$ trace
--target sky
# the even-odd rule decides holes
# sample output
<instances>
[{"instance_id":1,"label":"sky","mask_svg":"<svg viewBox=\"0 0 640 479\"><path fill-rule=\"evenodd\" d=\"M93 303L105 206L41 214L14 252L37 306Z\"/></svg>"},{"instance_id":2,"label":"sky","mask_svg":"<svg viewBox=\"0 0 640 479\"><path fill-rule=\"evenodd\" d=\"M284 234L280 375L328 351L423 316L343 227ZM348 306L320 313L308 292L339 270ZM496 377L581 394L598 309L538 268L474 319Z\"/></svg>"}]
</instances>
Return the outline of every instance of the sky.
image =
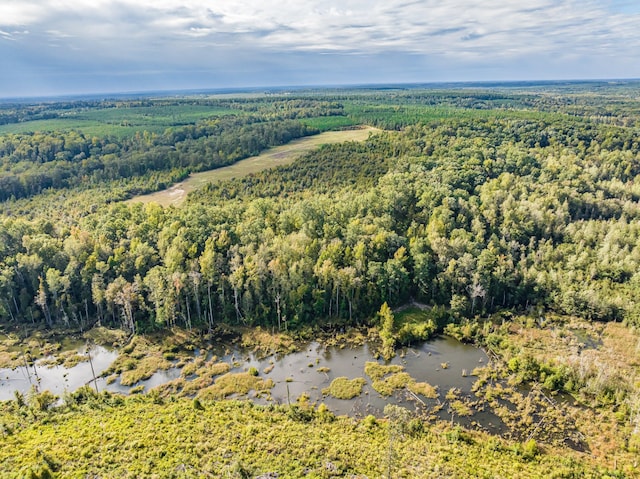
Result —
<instances>
[{"instance_id":1,"label":"sky","mask_svg":"<svg viewBox=\"0 0 640 479\"><path fill-rule=\"evenodd\" d=\"M217 0L0 0L0 98L168 90L287 86L397 83L640 78L640 0L627 0Z\"/></svg>"}]
</instances>

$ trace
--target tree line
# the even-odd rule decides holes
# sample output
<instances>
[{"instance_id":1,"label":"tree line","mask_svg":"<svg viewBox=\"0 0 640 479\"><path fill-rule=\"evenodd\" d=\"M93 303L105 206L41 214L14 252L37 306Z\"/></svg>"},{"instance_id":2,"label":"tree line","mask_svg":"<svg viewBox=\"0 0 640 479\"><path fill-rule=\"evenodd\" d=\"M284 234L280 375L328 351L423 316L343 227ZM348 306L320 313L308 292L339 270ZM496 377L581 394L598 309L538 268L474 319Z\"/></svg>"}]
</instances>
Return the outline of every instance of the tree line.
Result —
<instances>
[{"instance_id":1,"label":"tree line","mask_svg":"<svg viewBox=\"0 0 640 479\"><path fill-rule=\"evenodd\" d=\"M393 307L413 299L448 309L451 320L507 309L548 309L598 320L625 320L638 324L640 311L636 298L640 257L638 215L639 142L633 130L569 116L542 119L535 114L528 120L520 114L510 118L439 118L375 135L362 144L348 143L321 148L291 165L207 187L191 197L181 209L116 203L99 207L62 224L45 217L3 217L0 227L0 318L5 322L86 328L97 321L139 331L178 325L212 329L221 324L264 325L278 330L323 322L364 322L386 302ZM178 129L150 139L147 152L121 156L129 159L168 147L171 166L190 166L191 154L206 166L210 142L227 146L225 151L251 151L250 141L283 141L306 130L289 120L261 122L235 118Z\"/></svg>"}]
</instances>

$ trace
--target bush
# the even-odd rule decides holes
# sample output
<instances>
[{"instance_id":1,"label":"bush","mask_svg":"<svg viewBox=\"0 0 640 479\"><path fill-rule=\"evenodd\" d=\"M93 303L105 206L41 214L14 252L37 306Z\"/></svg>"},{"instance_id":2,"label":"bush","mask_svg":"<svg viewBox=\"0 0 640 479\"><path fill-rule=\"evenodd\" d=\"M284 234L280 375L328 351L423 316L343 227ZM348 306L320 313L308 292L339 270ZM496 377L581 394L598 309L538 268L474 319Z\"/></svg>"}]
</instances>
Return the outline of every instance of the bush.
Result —
<instances>
[{"instance_id":1,"label":"bush","mask_svg":"<svg viewBox=\"0 0 640 479\"><path fill-rule=\"evenodd\" d=\"M522 446L521 452L521 456L526 460L533 460L539 453L539 449L537 443L534 439L528 439Z\"/></svg>"}]
</instances>

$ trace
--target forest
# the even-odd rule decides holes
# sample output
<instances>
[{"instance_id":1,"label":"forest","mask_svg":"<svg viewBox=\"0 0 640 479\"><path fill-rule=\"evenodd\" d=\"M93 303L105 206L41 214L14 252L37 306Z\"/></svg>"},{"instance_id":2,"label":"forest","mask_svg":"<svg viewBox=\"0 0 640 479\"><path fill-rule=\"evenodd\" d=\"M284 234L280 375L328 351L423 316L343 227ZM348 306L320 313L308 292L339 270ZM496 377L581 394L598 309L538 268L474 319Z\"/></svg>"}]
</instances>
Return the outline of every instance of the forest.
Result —
<instances>
[{"instance_id":1,"label":"forest","mask_svg":"<svg viewBox=\"0 0 640 479\"><path fill-rule=\"evenodd\" d=\"M504 376L517 376L522 384L541 383L549 394L568 394L592 410L604 410L625 427L622 463L640 447L640 387L626 376L613 373L595 386L598 364L587 374L574 365L529 351L513 337L516 327L557 333L568 320L633 339L640 325L640 147L638 83L576 84L476 89L342 89L256 95L123 99L35 104L0 104L0 139L0 331L26 338L35 331L75 336L100 327L124 331L127 338L173 335L176 329L211 339L254 328L308 339L329 332L377 327L383 357L393 357L395 349L443 332L494 351ZM322 146L288 165L209 185L190 194L180 207L124 203L136 195L164 189L193 173L228 165L272 147L324 131L366 126L380 128L366 140ZM640 472L630 459L623 468L604 462L567 466L565 458L547 457L560 477L632 477ZM388 315L410 304L420 304L427 312L421 324L403 328ZM494 439L454 429L447 431L474 457ZM20 428L15 417L26 414L18 400L5 404L0 442ZM506 462L539 459L537 446L522 442L530 451L494 445ZM402 434L413 448L437 433L403 423ZM274 420L255 412L257 431L264 421L300 421L285 409L274 412ZM112 397L76 399L75 414L89 403L102 410ZM638 379L637 344L627 351L631 378ZM334 422L317 411L307 418L317 428ZM152 399L117 399L133 412ZM360 425L348 434L369 434L381 425ZM433 443L433 467L447 453ZM41 421L49 405L23 421ZM385 435L399 427L390 412ZM249 406L206 404L206 410ZM254 477L237 466L231 477ZM517 477L544 477L544 468ZM389 477L387 471L369 470L370 477ZM280 477L297 477L302 469L294 469ZM350 464L343 471L345 476L359 469ZM408 469L396 477L413 477Z\"/></svg>"}]
</instances>

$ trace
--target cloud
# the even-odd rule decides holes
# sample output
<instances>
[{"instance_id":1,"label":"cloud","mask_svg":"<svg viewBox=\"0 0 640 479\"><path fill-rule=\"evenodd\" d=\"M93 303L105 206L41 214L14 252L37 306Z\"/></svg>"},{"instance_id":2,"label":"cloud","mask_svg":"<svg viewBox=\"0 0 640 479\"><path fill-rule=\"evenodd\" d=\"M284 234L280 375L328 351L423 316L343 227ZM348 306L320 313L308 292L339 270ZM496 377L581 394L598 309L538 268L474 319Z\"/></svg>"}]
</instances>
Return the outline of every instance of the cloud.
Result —
<instances>
[{"instance_id":1,"label":"cloud","mask_svg":"<svg viewBox=\"0 0 640 479\"><path fill-rule=\"evenodd\" d=\"M406 64L423 65L423 76L434 73L427 66L434 65L454 71L493 71L500 66L503 77L511 63L533 75L540 68L561 67L563 58L591 65L591 75L596 76L602 65L617 64L623 74L625 65L640 64L640 8L631 0L529 0L525 2L502 0L483 2L476 0L306 0L243 0L231 1L179 0L20 0L0 3L0 40L15 40L0 43L0 56L8 57L7 49L12 48L12 58L32 59L55 68L95 68L102 64L118 65L126 72L138 63L142 71L156 71L158 67L215 70L220 77L231 78L231 72L257 71L249 62L256 62L264 75L274 76L270 68L287 68L291 77L301 72L290 60L306 58L317 61L318 55L327 54L364 57L372 70L383 71L385 63L391 69L393 55L413 59ZM629 68L629 75L640 76L638 67ZM400 81L403 72L396 72ZM14 34L26 30L29 34Z\"/></svg>"},{"instance_id":2,"label":"cloud","mask_svg":"<svg viewBox=\"0 0 640 479\"><path fill-rule=\"evenodd\" d=\"M81 0L25 0L0 6L0 27L21 25L63 32L84 44L111 41L118 43L132 38L154 45L169 45L172 41L186 37L208 38L215 42L220 37L233 36L240 45L249 46L251 41L260 39L252 48L281 50L352 51L366 53L393 50L456 55L481 50L497 55L507 47L525 54L530 51L553 51L560 42L580 48L594 48L611 52L622 46L629 49L639 46L636 15L606 12L600 2L569 0L529 0L526 5L510 0L479 2L475 0L429 0L421 1L391 0L368 2L358 0L330 1L245 0L229 2L212 2L185 0L177 7L175 1L159 0L96 0L92 2ZM616 44L615 39L631 40L634 44Z\"/></svg>"}]
</instances>

